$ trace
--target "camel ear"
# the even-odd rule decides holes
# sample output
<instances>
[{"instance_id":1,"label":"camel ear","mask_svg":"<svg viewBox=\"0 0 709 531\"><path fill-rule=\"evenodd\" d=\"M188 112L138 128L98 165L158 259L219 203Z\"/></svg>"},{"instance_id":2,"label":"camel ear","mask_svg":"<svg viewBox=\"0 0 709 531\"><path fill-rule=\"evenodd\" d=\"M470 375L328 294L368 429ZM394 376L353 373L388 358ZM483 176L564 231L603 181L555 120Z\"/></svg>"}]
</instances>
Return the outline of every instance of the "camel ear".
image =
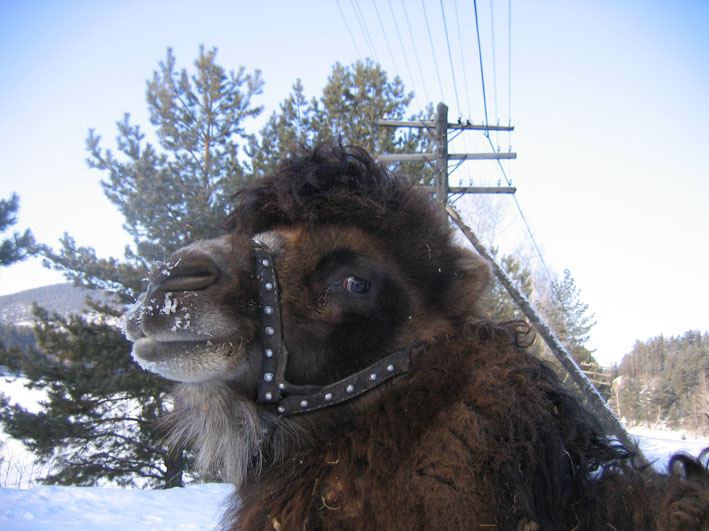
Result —
<instances>
[{"instance_id":1,"label":"camel ear","mask_svg":"<svg viewBox=\"0 0 709 531\"><path fill-rule=\"evenodd\" d=\"M472 250L466 249L460 249L460 253L456 275L456 281L450 295L452 299L449 306L458 310L458 315L479 315L482 300L488 288L491 277L491 268L487 261Z\"/></svg>"}]
</instances>

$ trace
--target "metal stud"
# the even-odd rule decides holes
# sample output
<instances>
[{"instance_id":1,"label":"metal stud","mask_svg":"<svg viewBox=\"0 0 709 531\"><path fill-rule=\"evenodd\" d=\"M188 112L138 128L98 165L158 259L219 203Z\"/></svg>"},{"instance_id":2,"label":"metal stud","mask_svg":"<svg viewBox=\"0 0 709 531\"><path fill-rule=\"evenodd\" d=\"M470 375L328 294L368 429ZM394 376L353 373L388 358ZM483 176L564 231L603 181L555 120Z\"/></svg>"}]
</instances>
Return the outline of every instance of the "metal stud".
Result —
<instances>
[{"instance_id":1,"label":"metal stud","mask_svg":"<svg viewBox=\"0 0 709 531\"><path fill-rule=\"evenodd\" d=\"M263 266L268 267L270 266L270 263L268 259L262 259L261 263L262 263Z\"/></svg>"},{"instance_id":2,"label":"metal stud","mask_svg":"<svg viewBox=\"0 0 709 531\"><path fill-rule=\"evenodd\" d=\"M273 283L269 282L267 282L264 284L264 288L269 291L273 290L274 287Z\"/></svg>"},{"instance_id":3,"label":"metal stud","mask_svg":"<svg viewBox=\"0 0 709 531\"><path fill-rule=\"evenodd\" d=\"M264 396L265 396L265 399L271 401L273 397L273 394L270 392L266 392Z\"/></svg>"},{"instance_id":4,"label":"metal stud","mask_svg":"<svg viewBox=\"0 0 709 531\"><path fill-rule=\"evenodd\" d=\"M285 411L285 407L283 406L279 406L278 408L278 412L280 413L284 413Z\"/></svg>"},{"instance_id":5,"label":"metal stud","mask_svg":"<svg viewBox=\"0 0 709 531\"><path fill-rule=\"evenodd\" d=\"M269 326L264 329L265 333L269 336L273 336L275 333L275 329L272 327Z\"/></svg>"},{"instance_id":6,"label":"metal stud","mask_svg":"<svg viewBox=\"0 0 709 531\"><path fill-rule=\"evenodd\" d=\"M375 381L377 378L377 374L375 373L373 373L369 375L369 380L371 381Z\"/></svg>"},{"instance_id":7,"label":"metal stud","mask_svg":"<svg viewBox=\"0 0 709 531\"><path fill-rule=\"evenodd\" d=\"M387 371L391 373L394 372L395 368L393 364L389 364L386 369Z\"/></svg>"},{"instance_id":8,"label":"metal stud","mask_svg":"<svg viewBox=\"0 0 709 531\"><path fill-rule=\"evenodd\" d=\"M266 382L270 382L272 381L274 376L273 373L265 373L263 377L264 381Z\"/></svg>"},{"instance_id":9,"label":"metal stud","mask_svg":"<svg viewBox=\"0 0 709 531\"><path fill-rule=\"evenodd\" d=\"M267 358L271 358L273 355L273 350L269 348L265 349L264 353Z\"/></svg>"},{"instance_id":10,"label":"metal stud","mask_svg":"<svg viewBox=\"0 0 709 531\"><path fill-rule=\"evenodd\" d=\"M349 393L353 393L354 391L354 386L350 384L346 387L346 391Z\"/></svg>"},{"instance_id":11,"label":"metal stud","mask_svg":"<svg viewBox=\"0 0 709 531\"><path fill-rule=\"evenodd\" d=\"M324 397L325 400L328 401L332 400L333 396L331 392L330 394L329 392L325 394Z\"/></svg>"},{"instance_id":12,"label":"metal stud","mask_svg":"<svg viewBox=\"0 0 709 531\"><path fill-rule=\"evenodd\" d=\"M284 390L285 389L285 385L284 383L280 383L279 382L278 387L280 390Z\"/></svg>"},{"instance_id":13,"label":"metal stud","mask_svg":"<svg viewBox=\"0 0 709 531\"><path fill-rule=\"evenodd\" d=\"M264 306L263 310L265 315L272 315L273 313L273 307L269 306Z\"/></svg>"},{"instance_id":14,"label":"metal stud","mask_svg":"<svg viewBox=\"0 0 709 531\"><path fill-rule=\"evenodd\" d=\"M305 408L308 407L308 401L306 400L302 400L299 405L300 405L301 408Z\"/></svg>"}]
</instances>

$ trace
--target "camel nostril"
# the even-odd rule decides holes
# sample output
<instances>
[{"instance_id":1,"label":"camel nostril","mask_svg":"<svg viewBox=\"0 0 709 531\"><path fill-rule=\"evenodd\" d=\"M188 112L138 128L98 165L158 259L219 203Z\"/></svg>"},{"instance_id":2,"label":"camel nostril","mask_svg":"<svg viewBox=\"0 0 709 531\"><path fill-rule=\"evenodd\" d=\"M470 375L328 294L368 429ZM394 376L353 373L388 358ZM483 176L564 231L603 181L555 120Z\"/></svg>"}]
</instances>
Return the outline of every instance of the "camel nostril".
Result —
<instances>
[{"instance_id":1,"label":"camel nostril","mask_svg":"<svg viewBox=\"0 0 709 531\"><path fill-rule=\"evenodd\" d=\"M173 264L169 262L161 265L153 274L153 284L166 291L194 291L204 289L210 286L216 282L219 276L219 272L216 266L209 260L201 257L196 259L190 257L186 259L182 259Z\"/></svg>"}]
</instances>

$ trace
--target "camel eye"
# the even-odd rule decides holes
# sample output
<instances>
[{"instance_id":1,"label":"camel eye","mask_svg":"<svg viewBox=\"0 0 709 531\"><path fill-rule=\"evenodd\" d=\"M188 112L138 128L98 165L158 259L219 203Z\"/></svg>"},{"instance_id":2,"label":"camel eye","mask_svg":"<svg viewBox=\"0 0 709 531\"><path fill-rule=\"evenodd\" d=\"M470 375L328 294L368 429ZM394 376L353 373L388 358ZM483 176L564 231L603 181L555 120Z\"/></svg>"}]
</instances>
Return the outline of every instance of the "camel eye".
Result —
<instances>
[{"instance_id":1,"label":"camel eye","mask_svg":"<svg viewBox=\"0 0 709 531\"><path fill-rule=\"evenodd\" d=\"M370 285L367 281L361 280L354 276L350 275L343 280L343 286L348 292L361 295L365 294L369 291Z\"/></svg>"}]
</instances>

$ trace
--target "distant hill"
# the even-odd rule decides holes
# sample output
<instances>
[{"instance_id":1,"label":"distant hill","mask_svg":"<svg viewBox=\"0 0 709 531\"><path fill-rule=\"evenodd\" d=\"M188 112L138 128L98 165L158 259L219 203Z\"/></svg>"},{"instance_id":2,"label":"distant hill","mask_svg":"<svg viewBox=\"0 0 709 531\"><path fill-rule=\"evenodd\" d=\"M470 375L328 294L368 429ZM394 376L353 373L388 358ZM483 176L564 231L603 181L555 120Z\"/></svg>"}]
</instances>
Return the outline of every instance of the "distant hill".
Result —
<instances>
[{"instance_id":1,"label":"distant hill","mask_svg":"<svg viewBox=\"0 0 709 531\"><path fill-rule=\"evenodd\" d=\"M95 290L91 290L74 286L68 283L62 283L23 291L13 294L0 296L0 323L15 326L27 326L33 323L32 305L35 303L51 312L66 316L72 314L79 314L89 308L86 304L86 299L90 294L92 298L97 298L106 303L110 297L108 293Z\"/></svg>"}]
</instances>

